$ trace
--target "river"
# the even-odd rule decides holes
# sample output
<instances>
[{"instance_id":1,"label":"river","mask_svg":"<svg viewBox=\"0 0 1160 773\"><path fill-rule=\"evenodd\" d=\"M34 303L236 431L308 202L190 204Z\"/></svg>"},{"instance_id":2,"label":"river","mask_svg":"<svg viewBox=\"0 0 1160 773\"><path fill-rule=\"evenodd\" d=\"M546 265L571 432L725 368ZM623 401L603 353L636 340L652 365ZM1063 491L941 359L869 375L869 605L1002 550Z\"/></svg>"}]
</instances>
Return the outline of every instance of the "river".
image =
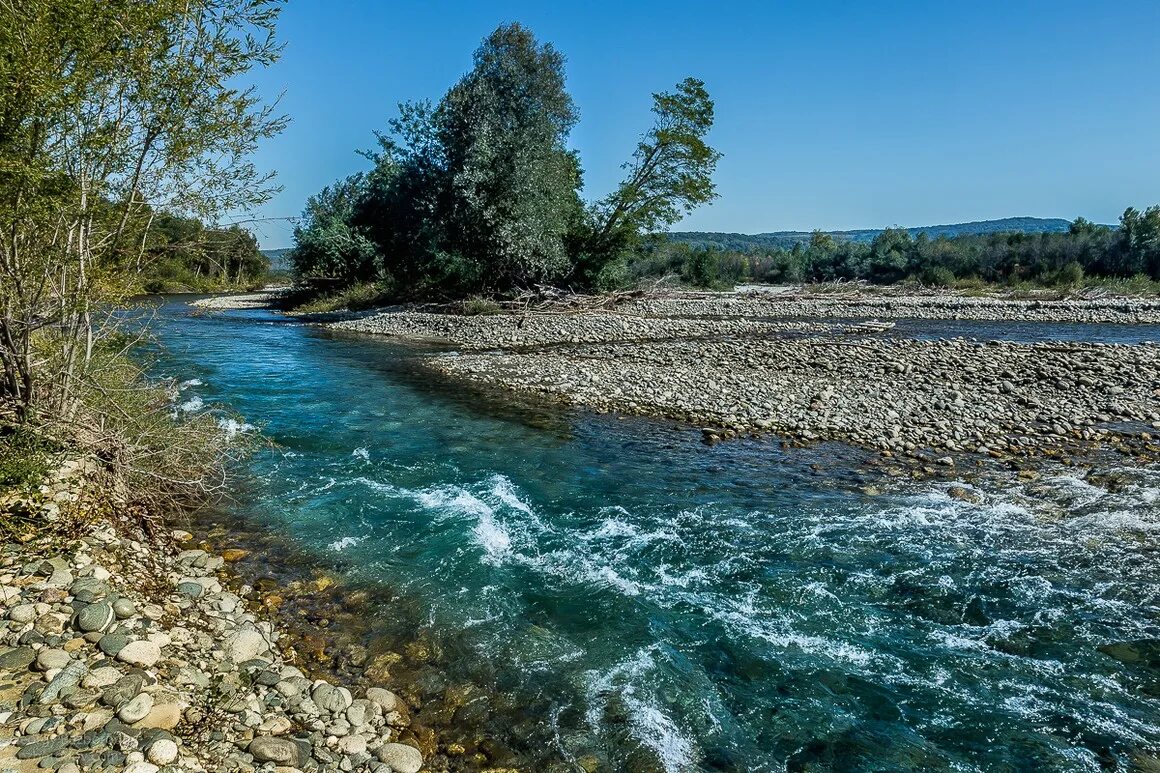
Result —
<instances>
[{"instance_id":1,"label":"river","mask_svg":"<svg viewBox=\"0 0 1160 773\"><path fill-rule=\"evenodd\" d=\"M400 608L424 610L409 623L446 648L445 680L473 682L494 698L479 721L529 769L711 771L848 770L1105 770L1160 747L1160 473L1122 468L1084 479L1066 470L976 493L975 503L950 496L947 483L871 484L859 467L861 452L840 446L785 451L769 440L703 445L696 427L528 407L455 388L413 367L413 349L298 324L264 311L196 313L177 297L161 304L156 322L157 372L182 383L178 412L229 410L274 442L254 455L231 510L241 519L261 525L354 583L389 586Z\"/></svg>"}]
</instances>

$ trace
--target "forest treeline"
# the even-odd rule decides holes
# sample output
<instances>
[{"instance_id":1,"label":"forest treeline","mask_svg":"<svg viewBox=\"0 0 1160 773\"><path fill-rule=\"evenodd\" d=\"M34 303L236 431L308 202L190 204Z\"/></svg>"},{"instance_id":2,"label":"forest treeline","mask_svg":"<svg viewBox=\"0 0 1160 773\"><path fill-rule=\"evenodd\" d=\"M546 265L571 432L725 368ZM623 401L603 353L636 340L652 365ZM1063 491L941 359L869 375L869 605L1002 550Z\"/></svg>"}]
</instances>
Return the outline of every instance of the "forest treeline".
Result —
<instances>
[{"instance_id":1,"label":"forest treeline","mask_svg":"<svg viewBox=\"0 0 1160 773\"><path fill-rule=\"evenodd\" d=\"M654 123L625 165L625 179L608 197L587 203L581 196L582 171L579 156L566 143L579 115L565 88L564 57L550 44L540 44L529 29L513 23L497 28L474 53L474 67L437 102L406 102L378 137L378 149L366 154L374 168L333 184L310 198L297 229L291 261L300 280L343 285L373 283L379 296L410 299L504 293L541 284L581 287L606 285L619 262L639 248L641 236L669 227L694 208L715 198L712 174L720 155L704 141L713 123L713 103L702 82L688 77L671 91L653 94Z\"/></svg>"},{"instance_id":2,"label":"forest treeline","mask_svg":"<svg viewBox=\"0 0 1160 773\"><path fill-rule=\"evenodd\" d=\"M1067 232L973 234L930 239L924 233L913 237L907 229L892 228L882 231L869 243L842 239L816 230L808 240L791 246L737 250L696 246L662 237L646 242L624 261L622 274L611 278L623 286L674 274L694 286L721 286L744 282L794 283L863 280L884 284L908 280L935 286L950 286L962 280L990 283L1030 283L1068 286L1086 278L1144 278L1160 281L1160 205L1141 211L1130 207L1123 214L1118 228L1095 224L1081 217L1074 220Z\"/></svg>"},{"instance_id":3,"label":"forest treeline","mask_svg":"<svg viewBox=\"0 0 1160 773\"><path fill-rule=\"evenodd\" d=\"M700 80L686 79L670 92L653 94L655 122L625 166L625 181L606 198L586 203L581 196L581 163L566 140L577 119L576 107L565 89L563 55L517 23L496 29L475 52L473 68L437 102L404 103L367 156L374 168L330 185L308 200L290 255L296 278L316 295L330 292L337 301L371 305L385 301L506 295L544 284L578 290L613 290L673 275L695 286L723 286L740 282L910 281L945 286L959 282L1073 284L1087 277L1160 277L1160 207L1126 210L1117 229L1077 219L1067 232L970 234L930 237L891 227L868 240L816 232L801 242L737 249L690 245L662 234L691 210L716 198L712 176L720 155L704 141L713 123L713 103Z\"/></svg>"},{"instance_id":4,"label":"forest treeline","mask_svg":"<svg viewBox=\"0 0 1160 773\"><path fill-rule=\"evenodd\" d=\"M194 217L163 213L156 216L147 232L142 235L146 248L140 255L142 263L136 279L142 291L150 293L181 292L208 292L244 288L263 283L270 271L270 262L260 250L257 239L251 232L236 225L213 227Z\"/></svg>"}]
</instances>

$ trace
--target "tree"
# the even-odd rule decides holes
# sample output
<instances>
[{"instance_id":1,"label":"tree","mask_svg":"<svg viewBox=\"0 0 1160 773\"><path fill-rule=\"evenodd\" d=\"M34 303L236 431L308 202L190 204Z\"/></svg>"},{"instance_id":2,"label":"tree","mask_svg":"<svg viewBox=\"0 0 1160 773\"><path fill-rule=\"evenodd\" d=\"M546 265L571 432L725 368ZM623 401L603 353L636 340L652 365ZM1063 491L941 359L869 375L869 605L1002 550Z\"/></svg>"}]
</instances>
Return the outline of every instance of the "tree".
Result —
<instances>
[{"instance_id":1,"label":"tree","mask_svg":"<svg viewBox=\"0 0 1160 773\"><path fill-rule=\"evenodd\" d=\"M639 234L655 232L672 225L698 206L717 198L712 176L721 155L704 141L713 124L714 105L702 81L687 77L673 92L655 93L653 99L654 126L640 141L631 161L625 164L628 175L615 192L594 206L592 215L595 226L587 249L600 260L615 252L617 244L632 243Z\"/></svg>"},{"instance_id":2,"label":"tree","mask_svg":"<svg viewBox=\"0 0 1160 773\"><path fill-rule=\"evenodd\" d=\"M893 282L901 278L907 270L914 244L907 230L895 227L885 229L872 240L870 252L869 265L870 275L873 280L881 282Z\"/></svg>"},{"instance_id":3,"label":"tree","mask_svg":"<svg viewBox=\"0 0 1160 773\"><path fill-rule=\"evenodd\" d=\"M249 159L259 139L279 131L285 123L251 91L237 87L248 71L274 62L280 50L273 37L279 2L271 0L0 0L0 161L0 399L25 419L38 407L68 415L75 407L73 384L90 366L99 329L93 318L97 305L117 300L136 285L131 276L140 269L154 212L168 210L207 217L260 204L273 190L269 175L260 173ZM34 339L44 330L39 343L46 347L34 355Z\"/></svg>"},{"instance_id":4,"label":"tree","mask_svg":"<svg viewBox=\"0 0 1160 773\"><path fill-rule=\"evenodd\" d=\"M1121 232L1124 238L1128 264L1132 273L1145 273L1155 278L1160 278L1160 205L1148 207L1143 213L1130 206L1121 217Z\"/></svg>"},{"instance_id":5,"label":"tree","mask_svg":"<svg viewBox=\"0 0 1160 773\"><path fill-rule=\"evenodd\" d=\"M578 116L564 85L564 57L549 44L539 45L530 30L516 23L497 28L474 54L474 68L445 95L435 115L436 135L443 150L449 187L446 250L480 264L483 289L494 289L557 278L569 267L564 238L579 208L579 165L564 143Z\"/></svg>"},{"instance_id":6,"label":"tree","mask_svg":"<svg viewBox=\"0 0 1160 773\"><path fill-rule=\"evenodd\" d=\"M379 278L381 264L374 244L352 224L355 211L365 193L365 177L359 173L322 190L309 198L301 220L294 228L295 245L290 255L290 259L296 273L301 277L316 277L335 278L351 281L365 281Z\"/></svg>"}]
</instances>

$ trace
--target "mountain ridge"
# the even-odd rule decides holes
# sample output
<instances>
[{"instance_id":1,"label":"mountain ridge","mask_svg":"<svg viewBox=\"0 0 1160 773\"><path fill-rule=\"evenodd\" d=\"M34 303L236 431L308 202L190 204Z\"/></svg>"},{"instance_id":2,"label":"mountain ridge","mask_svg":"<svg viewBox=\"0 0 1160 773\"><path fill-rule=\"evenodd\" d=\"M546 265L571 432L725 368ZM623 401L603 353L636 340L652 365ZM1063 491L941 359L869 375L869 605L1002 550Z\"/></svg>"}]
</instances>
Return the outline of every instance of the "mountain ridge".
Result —
<instances>
[{"instance_id":1,"label":"mountain ridge","mask_svg":"<svg viewBox=\"0 0 1160 773\"><path fill-rule=\"evenodd\" d=\"M931 238L1000 233L1054 233L1067 232L1072 222L1062 218L1009 217L997 219L948 224L908 227L904 229L914 238L923 233ZM790 247L795 243L809 242L813 231L779 231L751 234L719 232L677 231L666 234L671 241L683 242L695 247L716 247L726 249L741 249ZM837 239L868 243L886 229L852 229L823 232Z\"/></svg>"}]
</instances>

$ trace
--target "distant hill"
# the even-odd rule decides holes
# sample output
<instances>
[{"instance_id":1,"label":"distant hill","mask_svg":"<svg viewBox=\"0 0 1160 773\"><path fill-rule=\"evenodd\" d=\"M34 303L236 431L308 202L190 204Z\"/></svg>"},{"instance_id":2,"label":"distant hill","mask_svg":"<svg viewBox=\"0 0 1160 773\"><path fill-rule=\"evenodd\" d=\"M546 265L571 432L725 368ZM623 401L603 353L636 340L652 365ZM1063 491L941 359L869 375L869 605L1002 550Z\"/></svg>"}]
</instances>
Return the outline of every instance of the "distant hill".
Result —
<instances>
[{"instance_id":1,"label":"distant hill","mask_svg":"<svg viewBox=\"0 0 1160 773\"><path fill-rule=\"evenodd\" d=\"M1067 232L1072 221L1059 218L1013 217L1003 219L906 228L913 238L923 232L930 238L999 233L1026 233ZM795 243L809 241L812 232L802 231L780 231L771 233L751 234L703 232L670 232L669 237L672 241L683 242L695 247L712 247L741 251L765 248L790 247ZM884 228L826 232L835 238L867 243L873 240Z\"/></svg>"},{"instance_id":2,"label":"distant hill","mask_svg":"<svg viewBox=\"0 0 1160 773\"><path fill-rule=\"evenodd\" d=\"M282 249L261 250L262 254L267 257L270 262L271 271L277 272L282 271L289 271L291 268L289 261L289 254L292 248L280 248Z\"/></svg>"}]
</instances>

